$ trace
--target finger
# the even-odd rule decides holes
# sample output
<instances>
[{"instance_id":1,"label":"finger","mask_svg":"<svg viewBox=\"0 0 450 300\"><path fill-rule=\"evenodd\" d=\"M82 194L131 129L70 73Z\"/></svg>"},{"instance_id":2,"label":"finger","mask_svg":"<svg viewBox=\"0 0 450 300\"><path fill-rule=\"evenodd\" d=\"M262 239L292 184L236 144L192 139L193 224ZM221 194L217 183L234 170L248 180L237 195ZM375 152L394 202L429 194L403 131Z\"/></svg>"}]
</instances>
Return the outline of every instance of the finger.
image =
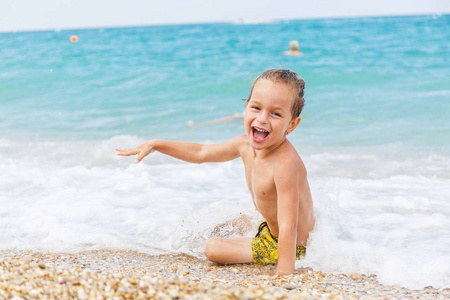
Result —
<instances>
[{"instance_id":1,"label":"finger","mask_svg":"<svg viewBox=\"0 0 450 300\"><path fill-rule=\"evenodd\" d=\"M146 155L145 156L143 152L140 152L136 158L135 161L137 163L139 163Z\"/></svg>"},{"instance_id":2,"label":"finger","mask_svg":"<svg viewBox=\"0 0 450 300\"><path fill-rule=\"evenodd\" d=\"M144 158L152 152L155 150L147 148L141 151L140 150L136 159L136 163L138 163Z\"/></svg>"},{"instance_id":3,"label":"finger","mask_svg":"<svg viewBox=\"0 0 450 300\"><path fill-rule=\"evenodd\" d=\"M117 155L124 156L128 155L127 153L127 149L116 149L116 151L118 151Z\"/></svg>"},{"instance_id":4,"label":"finger","mask_svg":"<svg viewBox=\"0 0 450 300\"><path fill-rule=\"evenodd\" d=\"M127 149L119 148L115 150L120 152L116 154L118 154L118 155L122 156L126 156L135 155L139 153L139 151L135 149Z\"/></svg>"}]
</instances>

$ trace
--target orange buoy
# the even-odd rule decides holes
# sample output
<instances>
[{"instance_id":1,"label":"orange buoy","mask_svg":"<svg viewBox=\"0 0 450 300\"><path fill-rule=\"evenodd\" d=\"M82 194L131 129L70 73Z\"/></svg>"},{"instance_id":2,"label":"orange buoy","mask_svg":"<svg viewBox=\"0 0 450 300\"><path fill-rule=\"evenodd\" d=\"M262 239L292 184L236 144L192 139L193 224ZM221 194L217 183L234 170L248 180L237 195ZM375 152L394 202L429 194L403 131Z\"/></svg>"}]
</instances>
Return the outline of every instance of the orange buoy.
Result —
<instances>
[{"instance_id":1,"label":"orange buoy","mask_svg":"<svg viewBox=\"0 0 450 300\"><path fill-rule=\"evenodd\" d=\"M73 43L78 42L79 39L77 35L73 35L70 37L70 41Z\"/></svg>"}]
</instances>

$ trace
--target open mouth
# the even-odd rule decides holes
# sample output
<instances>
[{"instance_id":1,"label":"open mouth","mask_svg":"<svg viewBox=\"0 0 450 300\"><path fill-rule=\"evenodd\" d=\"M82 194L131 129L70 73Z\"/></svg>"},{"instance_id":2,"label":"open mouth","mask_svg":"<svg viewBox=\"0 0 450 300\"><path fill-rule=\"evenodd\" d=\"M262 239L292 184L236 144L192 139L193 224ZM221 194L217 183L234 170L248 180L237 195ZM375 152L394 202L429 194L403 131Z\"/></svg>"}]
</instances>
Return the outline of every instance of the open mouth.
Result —
<instances>
[{"instance_id":1,"label":"open mouth","mask_svg":"<svg viewBox=\"0 0 450 300\"><path fill-rule=\"evenodd\" d=\"M255 127L252 127L252 136L254 141L260 143L267 139L268 134L269 136L269 131L267 131L263 129Z\"/></svg>"}]
</instances>

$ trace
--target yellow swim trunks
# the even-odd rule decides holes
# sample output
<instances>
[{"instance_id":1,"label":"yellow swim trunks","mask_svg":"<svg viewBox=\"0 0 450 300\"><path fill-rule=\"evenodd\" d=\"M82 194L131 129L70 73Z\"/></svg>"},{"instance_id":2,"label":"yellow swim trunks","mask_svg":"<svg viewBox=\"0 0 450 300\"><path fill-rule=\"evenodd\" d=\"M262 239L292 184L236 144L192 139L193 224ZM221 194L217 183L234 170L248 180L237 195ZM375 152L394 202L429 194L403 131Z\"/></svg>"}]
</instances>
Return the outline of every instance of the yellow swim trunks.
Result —
<instances>
[{"instance_id":1,"label":"yellow swim trunks","mask_svg":"<svg viewBox=\"0 0 450 300\"><path fill-rule=\"evenodd\" d=\"M278 259L278 242L277 238L273 237L270 232L269 228L266 221L260 224L258 232L252 240L253 263L265 265L268 264L276 264ZM302 246L297 246L296 253L296 259L299 260L302 255L305 255L306 251L306 247Z\"/></svg>"}]
</instances>

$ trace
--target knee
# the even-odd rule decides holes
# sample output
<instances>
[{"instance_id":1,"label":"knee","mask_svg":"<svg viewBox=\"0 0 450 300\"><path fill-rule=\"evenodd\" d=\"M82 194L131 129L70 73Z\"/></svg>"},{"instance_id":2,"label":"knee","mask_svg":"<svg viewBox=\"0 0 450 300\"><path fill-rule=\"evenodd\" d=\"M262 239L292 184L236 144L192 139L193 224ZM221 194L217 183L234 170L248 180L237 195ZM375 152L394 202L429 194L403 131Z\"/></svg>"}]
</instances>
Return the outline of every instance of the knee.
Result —
<instances>
[{"instance_id":1,"label":"knee","mask_svg":"<svg viewBox=\"0 0 450 300\"><path fill-rule=\"evenodd\" d=\"M216 262L217 262L218 252L218 248L219 250L218 244L220 243L219 238L211 238L207 240L205 247L205 253L206 257L209 261Z\"/></svg>"}]
</instances>

